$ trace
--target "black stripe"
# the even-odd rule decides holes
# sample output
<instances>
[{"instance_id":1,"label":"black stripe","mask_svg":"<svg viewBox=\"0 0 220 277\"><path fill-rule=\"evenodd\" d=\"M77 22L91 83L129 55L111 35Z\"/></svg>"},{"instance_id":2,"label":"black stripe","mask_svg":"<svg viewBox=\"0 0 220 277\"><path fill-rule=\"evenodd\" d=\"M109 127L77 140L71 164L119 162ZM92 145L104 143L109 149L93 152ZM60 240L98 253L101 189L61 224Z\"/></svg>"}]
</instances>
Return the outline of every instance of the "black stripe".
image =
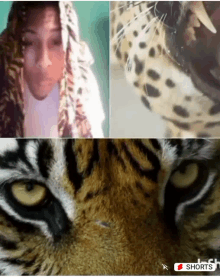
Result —
<instances>
[{"instance_id":1,"label":"black stripe","mask_svg":"<svg viewBox=\"0 0 220 277\"><path fill-rule=\"evenodd\" d=\"M53 264L47 273L47 276L50 276L52 273L53 267L54 269L54 264Z\"/></svg>"},{"instance_id":2,"label":"black stripe","mask_svg":"<svg viewBox=\"0 0 220 277\"><path fill-rule=\"evenodd\" d=\"M56 272L56 276L61 275L60 272L61 274L61 270L60 268L58 272Z\"/></svg>"},{"instance_id":3,"label":"black stripe","mask_svg":"<svg viewBox=\"0 0 220 277\"><path fill-rule=\"evenodd\" d=\"M36 255L32 260L28 261L25 262L25 268L31 267L31 266L35 264L36 260Z\"/></svg>"},{"instance_id":4,"label":"black stripe","mask_svg":"<svg viewBox=\"0 0 220 277\"><path fill-rule=\"evenodd\" d=\"M134 142L136 146L143 154L147 156L147 158L153 166L155 170L156 168L158 171L158 173L161 168L161 165L159 159L155 154L155 153L148 148L147 147L143 142L139 140L135 140Z\"/></svg>"},{"instance_id":5,"label":"black stripe","mask_svg":"<svg viewBox=\"0 0 220 277\"><path fill-rule=\"evenodd\" d=\"M155 182L157 182L158 178L158 174L161 167L160 164L159 160L156 155L143 145L140 141L136 141L135 144L139 149L141 151L145 154L147 155L147 157L154 167L153 169L144 169L135 159L129 151L125 143L123 143L122 147L129 160L131 164L138 173L142 176L144 176Z\"/></svg>"},{"instance_id":6,"label":"black stripe","mask_svg":"<svg viewBox=\"0 0 220 277\"><path fill-rule=\"evenodd\" d=\"M32 261L26 261L14 258L3 258L1 261L14 265L25 265L23 266L28 267L32 265L33 265L33 264L35 261L36 260Z\"/></svg>"},{"instance_id":7,"label":"black stripe","mask_svg":"<svg viewBox=\"0 0 220 277\"><path fill-rule=\"evenodd\" d=\"M187 148L191 149L195 143L195 142L199 142L199 140L192 139L188 139L186 140L187 142Z\"/></svg>"},{"instance_id":8,"label":"black stripe","mask_svg":"<svg viewBox=\"0 0 220 277\"><path fill-rule=\"evenodd\" d=\"M182 140L180 139L168 139L165 141L169 141L170 145L176 148L177 150L176 154L179 156L181 156L183 151L183 149Z\"/></svg>"},{"instance_id":9,"label":"black stripe","mask_svg":"<svg viewBox=\"0 0 220 277\"><path fill-rule=\"evenodd\" d=\"M17 167L17 163L18 163L20 159L23 162L28 166L31 171L34 171L34 169L30 162L29 163L28 159L25 154L26 145L28 141L24 139L21 140L17 139L18 147L18 149L14 151L5 151L3 156L2 154L0 157L0 165L1 169L13 169Z\"/></svg>"},{"instance_id":10,"label":"black stripe","mask_svg":"<svg viewBox=\"0 0 220 277\"><path fill-rule=\"evenodd\" d=\"M196 144L198 148L198 149L202 149L204 147L208 144L209 144L211 143L204 139L189 139L186 141L189 141L189 146L190 144L189 148L192 148L196 141Z\"/></svg>"},{"instance_id":11,"label":"black stripe","mask_svg":"<svg viewBox=\"0 0 220 277\"><path fill-rule=\"evenodd\" d=\"M111 157L111 155L116 157L117 161L122 165L123 169L126 169L126 166L121 156L120 155L116 146L112 140L107 140L107 150L110 155Z\"/></svg>"},{"instance_id":12,"label":"black stripe","mask_svg":"<svg viewBox=\"0 0 220 277\"><path fill-rule=\"evenodd\" d=\"M100 195L105 195L108 191L110 187L108 186L104 186L104 187L95 191L91 191L87 193L84 199L85 202L87 202L87 201L92 199Z\"/></svg>"},{"instance_id":13,"label":"black stripe","mask_svg":"<svg viewBox=\"0 0 220 277\"><path fill-rule=\"evenodd\" d=\"M52 145L46 140L40 140L39 148L37 158L38 165L40 172L44 178L48 178L49 176L49 171L51 164L52 161L54 156Z\"/></svg>"},{"instance_id":14,"label":"black stripe","mask_svg":"<svg viewBox=\"0 0 220 277\"><path fill-rule=\"evenodd\" d=\"M150 194L144 190L143 186L140 182L136 182L136 188L141 191L145 198L149 198L150 196Z\"/></svg>"},{"instance_id":15,"label":"black stripe","mask_svg":"<svg viewBox=\"0 0 220 277\"><path fill-rule=\"evenodd\" d=\"M161 146L157 139L149 139L149 140L154 148L157 150L161 150Z\"/></svg>"},{"instance_id":16,"label":"black stripe","mask_svg":"<svg viewBox=\"0 0 220 277\"><path fill-rule=\"evenodd\" d=\"M76 192L81 188L83 177L78 171L77 164L76 156L74 152L73 153L73 148L75 141L76 140L68 139L67 141L64 149L66 160L68 175L70 180L73 184L75 188Z\"/></svg>"},{"instance_id":17,"label":"black stripe","mask_svg":"<svg viewBox=\"0 0 220 277\"><path fill-rule=\"evenodd\" d=\"M98 163L100 158L98 146L98 141L99 140L95 139L93 141L93 152L87 168L85 172L85 177L87 177L91 175L92 171L94 168L95 164L97 164Z\"/></svg>"},{"instance_id":18,"label":"black stripe","mask_svg":"<svg viewBox=\"0 0 220 277\"><path fill-rule=\"evenodd\" d=\"M208 223L204 226L201 228L200 229L200 230L207 231L217 229L220 225L220 212L217 213L209 217L209 223Z\"/></svg>"},{"instance_id":19,"label":"black stripe","mask_svg":"<svg viewBox=\"0 0 220 277\"><path fill-rule=\"evenodd\" d=\"M32 273L32 275L36 275L41 269L41 266L38 266Z\"/></svg>"},{"instance_id":20,"label":"black stripe","mask_svg":"<svg viewBox=\"0 0 220 277\"><path fill-rule=\"evenodd\" d=\"M208 248L207 250L206 248L206 253L208 257L214 259L214 258L219 259L220 257L220 249L215 250L215 249Z\"/></svg>"},{"instance_id":21,"label":"black stripe","mask_svg":"<svg viewBox=\"0 0 220 277\"><path fill-rule=\"evenodd\" d=\"M11 222L13 225L17 230L17 232L25 233L29 234L33 234L35 232L36 228L37 227L35 227L29 223L24 223L20 221L16 218L8 214L1 208L0 209L0 214L4 217L6 221Z\"/></svg>"},{"instance_id":22,"label":"black stripe","mask_svg":"<svg viewBox=\"0 0 220 277\"><path fill-rule=\"evenodd\" d=\"M176 228L175 218L177 207L182 203L195 198L204 187L205 186L209 176L209 173L207 165L201 163L199 170L199 174L198 175L202 177L194 182L197 182L189 187L190 188L180 189L174 187L171 182L168 182L166 188L164 198L165 199L164 212L165 218L168 224L172 228ZM184 218L194 218L196 214L204 213L204 203L209 197L213 191L213 185L215 182L217 177L215 177L213 182L208 190L202 197L202 198L189 205L186 206L183 213Z\"/></svg>"},{"instance_id":23,"label":"black stripe","mask_svg":"<svg viewBox=\"0 0 220 277\"><path fill-rule=\"evenodd\" d=\"M2 236L0 234L0 245L3 249L4 247L4 250L16 250L17 248L17 246L15 242L8 240L7 240Z\"/></svg>"}]
</instances>

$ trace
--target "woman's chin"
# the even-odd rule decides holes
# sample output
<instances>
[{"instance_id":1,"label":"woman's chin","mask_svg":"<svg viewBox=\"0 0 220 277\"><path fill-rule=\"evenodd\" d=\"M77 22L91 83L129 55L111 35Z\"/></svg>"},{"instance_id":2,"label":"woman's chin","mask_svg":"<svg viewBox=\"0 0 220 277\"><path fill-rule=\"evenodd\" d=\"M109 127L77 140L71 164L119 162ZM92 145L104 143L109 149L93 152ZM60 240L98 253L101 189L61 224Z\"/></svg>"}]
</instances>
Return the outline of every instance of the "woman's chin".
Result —
<instances>
[{"instance_id":1,"label":"woman's chin","mask_svg":"<svg viewBox=\"0 0 220 277\"><path fill-rule=\"evenodd\" d=\"M36 88L31 88L33 89L29 88L29 89L32 95L36 100L41 101L47 98L51 92L55 84L52 85L44 87L39 86Z\"/></svg>"},{"instance_id":2,"label":"woman's chin","mask_svg":"<svg viewBox=\"0 0 220 277\"><path fill-rule=\"evenodd\" d=\"M41 101L42 101L47 98L48 94L46 95L37 95L32 93L32 95L36 100Z\"/></svg>"}]
</instances>

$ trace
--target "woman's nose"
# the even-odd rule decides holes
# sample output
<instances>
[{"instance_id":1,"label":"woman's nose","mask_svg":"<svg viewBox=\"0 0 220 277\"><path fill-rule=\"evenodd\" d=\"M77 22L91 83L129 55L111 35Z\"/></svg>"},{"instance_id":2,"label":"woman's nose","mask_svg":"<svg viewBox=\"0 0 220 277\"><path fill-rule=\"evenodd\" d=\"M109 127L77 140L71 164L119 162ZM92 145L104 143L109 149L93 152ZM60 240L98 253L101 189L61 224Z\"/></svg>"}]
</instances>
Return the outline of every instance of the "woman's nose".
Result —
<instances>
[{"instance_id":1,"label":"woman's nose","mask_svg":"<svg viewBox=\"0 0 220 277\"><path fill-rule=\"evenodd\" d=\"M37 67L43 69L47 69L48 67L48 66L52 65L51 58L50 60L49 49L48 51L47 47L41 47L41 49L39 49L39 51L37 63Z\"/></svg>"}]
</instances>

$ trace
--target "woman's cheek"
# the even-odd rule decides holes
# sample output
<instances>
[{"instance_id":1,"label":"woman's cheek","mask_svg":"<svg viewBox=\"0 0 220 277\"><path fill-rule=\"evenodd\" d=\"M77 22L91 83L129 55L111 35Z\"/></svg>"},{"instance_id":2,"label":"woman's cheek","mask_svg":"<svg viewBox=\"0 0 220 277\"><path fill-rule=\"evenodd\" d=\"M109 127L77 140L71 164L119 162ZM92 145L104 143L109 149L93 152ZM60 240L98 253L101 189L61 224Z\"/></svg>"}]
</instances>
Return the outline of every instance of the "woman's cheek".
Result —
<instances>
[{"instance_id":1,"label":"woman's cheek","mask_svg":"<svg viewBox=\"0 0 220 277\"><path fill-rule=\"evenodd\" d=\"M60 64L61 68L64 64L64 51L62 50L56 50L58 51L53 51L52 57L56 62Z\"/></svg>"},{"instance_id":2,"label":"woman's cheek","mask_svg":"<svg viewBox=\"0 0 220 277\"><path fill-rule=\"evenodd\" d=\"M36 62L36 52L33 48L29 47L26 50L25 48L24 55L24 63L26 67L34 67Z\"/></svg>"},{"instance_id":3,"label":"woman's cheek","mask_svg":"<svg viewBox=\"0 0 220 277\"><path fill-rule=\"evenodd\" d=\"M59 72L60 75L62 75L64 67L64 52L62 51L53 51L53 54L51 55L52 59L51 58L52 63L56 69L57 73Z\"/></svg>"}]
</instances>

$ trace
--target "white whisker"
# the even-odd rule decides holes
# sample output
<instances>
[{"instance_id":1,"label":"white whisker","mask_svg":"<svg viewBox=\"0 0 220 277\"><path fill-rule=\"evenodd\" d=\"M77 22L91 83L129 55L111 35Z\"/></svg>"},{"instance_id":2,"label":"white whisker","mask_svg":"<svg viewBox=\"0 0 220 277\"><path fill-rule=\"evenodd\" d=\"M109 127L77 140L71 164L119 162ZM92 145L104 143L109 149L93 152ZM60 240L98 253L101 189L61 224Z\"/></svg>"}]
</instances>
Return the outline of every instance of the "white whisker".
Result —
<instances>
[{"instance_id":1,"label":"white whisker","mask_svg":"<svg viewBox=\"0 0 220 277\"><path fill-rule=\"evenodd\" d=\"M150 21L148 23L143 29L140 33L140 35L144 33L145 32L150 29L151 25L156 21L159 19L156 17L155 17Z\"/></svg>"},{"instance_id":2,"label":"white whisker","mask_svg":"<svg viewBox=\"0 0 220 277\"><path fill-rule=\"evenodd\" d=\"M161 24L159 28L161 28L157 31L159 31L159 36L162 36L162 31L164 24L164 22L166 18L167 14L166 13L162 21L161 20ZM164 45L165 37L165 33L164 31L164 35L162 39L163 47ZM161 51L160 55L162 55L162 48Z\"/></svg>"},{"instance_id":3,"label":"white whisker","mask_svg":"<svg viewBox=\"0 0 220 277\"><path fill-rule=\"evenodd\" d=\"M127 11L129 9L127 8L126 7L126 2L122 2L125 4L123 5L121 5L119 4L122 4L123 3L118 4L120 5L120 6L117 6L119 7L113 9L113 10L110 11L110 13L112 13L121 9L122 8L126 8Z\"/></svg>"},{"instance_id":4,"label":"white whisker","mask_svg":"<svg viewBox=\"0 0 220 277\"><path fill-rule=\"evenodd\" d=\"M158 2L159 1L155 2L154 9L154 13L156 17L156 10L158 9L156 9Z\"/></svg>"},{"instance_id":5,"label":"white whisker","mask_svg":"<svg viewBox=\"0 0 220 277\"><path fill-rule=\"evenodd\" d=\"M149 49L150 48L151 44L153 41L155 37L156 33L157 29L158 31L158 26L161 24L162 20L163 16L164 18L164 13L159 20L158 19L158 17L155 17L158 21L157 23L155 27L154 34L152 36L151 40L148 45Z\"/></svg>"}]
</instances>

